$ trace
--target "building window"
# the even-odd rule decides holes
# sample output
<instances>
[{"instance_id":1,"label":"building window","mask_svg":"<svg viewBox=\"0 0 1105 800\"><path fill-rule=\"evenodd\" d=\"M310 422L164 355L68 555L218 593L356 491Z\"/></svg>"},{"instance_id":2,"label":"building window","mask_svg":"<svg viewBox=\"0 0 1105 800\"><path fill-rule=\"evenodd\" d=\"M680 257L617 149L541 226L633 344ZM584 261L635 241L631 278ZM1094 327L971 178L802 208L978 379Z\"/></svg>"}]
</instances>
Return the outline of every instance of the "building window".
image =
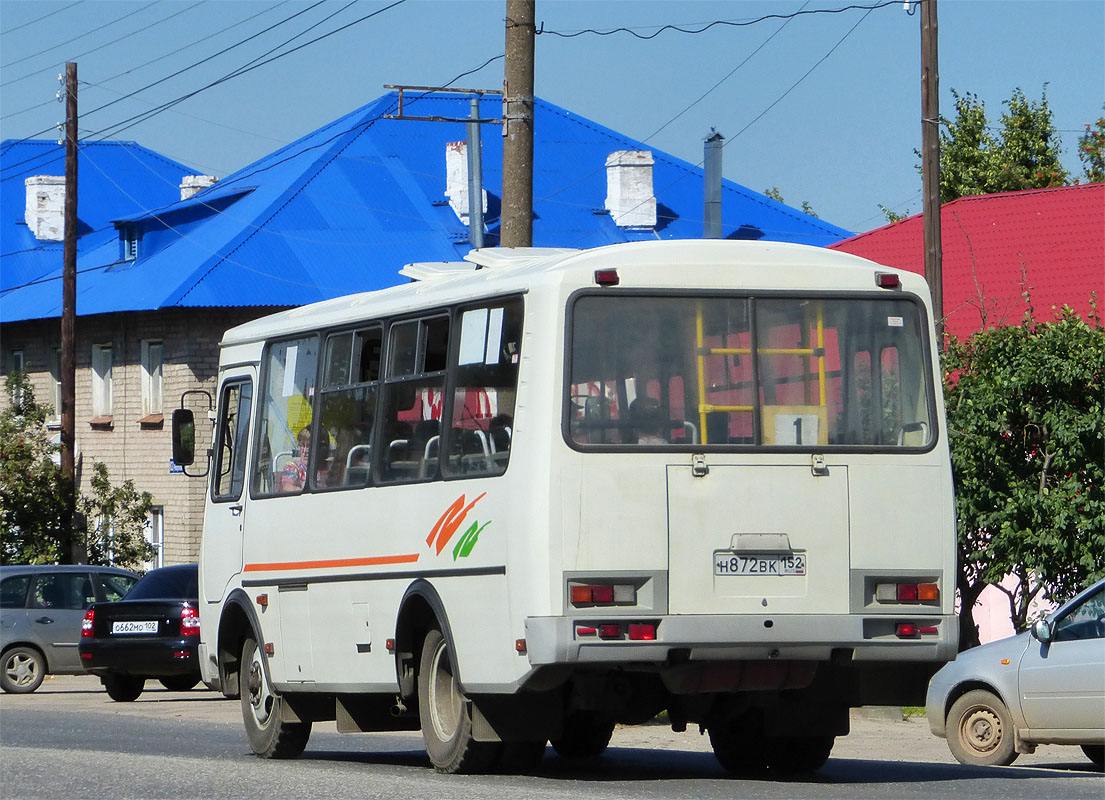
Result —
<instances>
[{"instance_id":1,"label":"building window","mask_svg":"<svg viewBox=\"0 0 1105 800\"><path fill-rule=\"evenodd\" d=\"M62 401L61 366L62 353L61 348L54 348L52 352L52 358L50 368L50 372L53 384L52 400L54 409L53 421L57 422L60 421Z\"/></svg>"},{"instance_id":2,"label":"building window","mask_svg":"<svg viewBox=\"0 0 1105 800\"><path fill-rule=\"evenodd\" d=\"M154 506L145 522L144 535L148 544L155 548L155 552L152 558L143 564L143 569L148 570L164 566L163 556L164 544L164 507Z\"/></svg>"},{"instance_id":3,"label":"building window","mask_svg":"<svg viewBox=\"0 0 1105 800\"><path fill-rule=\"evenodd\" d=\"M162 404L162 378L163 342L154 340L142 340L141 345L141 357L142 363L141 386L143 417L161 414L163 409Z\"/></svg>"},{"instance_id":4,"label":"building window","mask_svg":"<svg viewBox=\"0 0 1105 800\"><path fill-rule=\"evenodd\" d=\"M112 415L112 344L97 344L92 347L92 412L94 418Z\"/></svg>"},{"instance_id":5,"label":"building window","mask_svg":"<svg viewBox=\"0 0 1105 800\"><path fill-rule=\"evenodd\" d=\"M25 367L24 354L22 350L11 350L10 373L20 372L25 374ZM22 405L24 398L24 393L20 391L12 397L12 401L18 405Z\"/></svg>"},{"instance_id":6,"label":"building window","mask_svg":"<svg viewBox=\"0 0 1105 800\"><path fill-rule=\"evenodd\" d=\"M135 223L127 223L122 226L120 230L120 238L122 249L122 260L127 261L137 260L140 237L138 227Z\"/></svg>"}]
</instances>

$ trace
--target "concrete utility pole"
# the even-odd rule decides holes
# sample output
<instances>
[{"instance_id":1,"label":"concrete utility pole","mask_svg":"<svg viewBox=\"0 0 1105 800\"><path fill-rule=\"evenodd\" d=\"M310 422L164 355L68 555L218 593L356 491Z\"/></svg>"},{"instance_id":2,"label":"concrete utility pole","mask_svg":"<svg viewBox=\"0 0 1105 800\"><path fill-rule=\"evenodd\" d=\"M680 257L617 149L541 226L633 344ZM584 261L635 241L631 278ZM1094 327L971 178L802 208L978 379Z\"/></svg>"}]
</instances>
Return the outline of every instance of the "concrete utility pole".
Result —
<instances>
[{"instance_id":1,"label":"concrete utility pole","mask_svg":"<svg viewBox=\"0 0 1105 800\"><path fill-rule=\"evenodd\" d=\"M924 0L921 5L922 105L922 156L924 271L931 290L938 344L943 344L944 317L942 283L942 261L940 183L939 88L937 25L937 0Z\"/></svg>"},{"instance_id":2,"label":"concrete utility pole","mask_svg":"<svg viewBox=\"0 0 1105 800\"><path fill-rule=\"evenodd\" d=\"M75 328L78 164L77 143L78 139L77 66L76 62L66 62L65 196L64 203L63 259L63 288L61 330L61 467L66 497L63 511L59 559L63 563L72 563L74 559L73 524L76 495L75 468Z\"/></svg>"},{"instance_id":3,"label":"concrete utility pole","mask_svg":"<svg viewBox=\"0 0 1105 800\"><path fill-rule=\"evenodd\" d=\"M506 34L504 100L503 192L500 245L506 247L527 247L532 245L533 192L534 91L535 0L506 0Z\"/></svg>"}]
</instances>

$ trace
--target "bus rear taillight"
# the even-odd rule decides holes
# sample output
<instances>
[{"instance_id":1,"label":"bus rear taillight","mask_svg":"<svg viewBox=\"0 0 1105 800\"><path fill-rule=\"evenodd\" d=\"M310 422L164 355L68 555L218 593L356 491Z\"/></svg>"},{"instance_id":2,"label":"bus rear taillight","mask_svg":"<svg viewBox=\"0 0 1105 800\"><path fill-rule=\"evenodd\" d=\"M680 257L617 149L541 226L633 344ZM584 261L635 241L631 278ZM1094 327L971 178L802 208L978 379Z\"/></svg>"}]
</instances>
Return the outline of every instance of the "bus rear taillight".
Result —
<instances>
[{"instance_id":1,"label":"bus rear taillight","mask_svg":"<svg viewBox=\"0 0 1105 800\"><path fill-rule=\"evenodd\" d=\"M908 602L938 602L940 598L939 589L937 583L881 583L876 585L875 596L876 601L881 603Z\"/></svg>"},{"instance_id":2,"label":"bus rear taillight","mask_svg":"<svg viewBox=\"0 0 1105 800\"><path fill-rule=\"evenodd\" d=\"M577 607L609 606L614 605L634 605L637 601L637 590L635 584L582 584L570 583L569 588L569 597L571 605Z\"/></svg>"}]
</instances>

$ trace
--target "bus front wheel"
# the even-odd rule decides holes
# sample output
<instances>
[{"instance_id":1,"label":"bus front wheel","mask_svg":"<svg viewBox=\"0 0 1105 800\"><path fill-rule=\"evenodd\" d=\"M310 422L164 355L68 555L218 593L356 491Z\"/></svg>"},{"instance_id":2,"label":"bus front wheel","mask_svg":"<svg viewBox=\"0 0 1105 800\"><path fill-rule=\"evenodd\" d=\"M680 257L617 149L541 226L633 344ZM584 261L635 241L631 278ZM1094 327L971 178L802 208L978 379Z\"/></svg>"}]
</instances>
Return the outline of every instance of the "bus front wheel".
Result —
<instances>
[{"instance_id":1,"label":"bus front wheel","mask_svg":"<svg viewBox=\"0 0 1105 800\"><path fill-rule=\"evenodd\" d=\"M470 702L464 693L454 673L447 644L440 630L431 629L423 642L418 678L419 715L426 751L435 770L444 773L472 773L485 771L492 766L502 746L497 742L477 742L473 736Z\"/></svg>"},{"instance_id":2,"label":"bus front wheel","mask_svg":"<svg viewBox=\"0 0 1105 800\"><path fill-rule=\"evenodd\" d=\"M273 692L265 667L262 655L254 639L248 637L243 644L240 678L241 682L240 692L244 723L252 751L260 757L276 759L294 758L301 754L307 743L311 730L311 722L289 722L282 719L283 698Z\"/></svg>"}]
</instances>

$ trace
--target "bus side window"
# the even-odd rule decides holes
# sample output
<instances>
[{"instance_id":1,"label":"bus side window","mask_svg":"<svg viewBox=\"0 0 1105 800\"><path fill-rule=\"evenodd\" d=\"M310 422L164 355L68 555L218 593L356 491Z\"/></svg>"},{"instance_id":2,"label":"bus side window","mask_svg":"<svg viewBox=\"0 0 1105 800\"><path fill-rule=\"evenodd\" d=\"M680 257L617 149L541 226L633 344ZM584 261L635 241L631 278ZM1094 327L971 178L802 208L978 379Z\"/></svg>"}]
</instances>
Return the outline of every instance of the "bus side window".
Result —
<instances>
[{"instance_id":1,"label":"bus side window","mask_svg":"<svg viewBox=\"0 0 1105 800\"><path fill-rule=\"evenodd\" d=\"M249 380L229 382L224 385L219 404L220 414L217 437L216 463L212 481L212 500L217 501L234 501L240 499L246 472L246 445L248 438L252 399L252 384Z\"/></svg>"},{"instance_id":2,"label":"bus side window","mask_svg":"<svg viewBox=\"0 0 1105 800\"><path fill-rule=\"evenodd\" d=\"M265 357L259 420L260 436L258 451L261 455L255 459L251 488L253 493L263 495L298 493L303 490L312 466L311 461L317 461L321 445L312 452L312 404L314 399L319 345L318 336L306 336L301 338L274 343L269 346ZM319 436L328 438L327 431L320 431Z\"/></svg>"},{"instance_id":3,"label":"bus side window","mask_svg":"<svg viewBox=\"0 0 1105 800\"><path fill-rule=\"evenodd\" d=\"M382 329L375 326L364 330L344 332L327 336L321 392L319 435L316 444L314 477L315 488L327 489L366 485L370 474L371 452L371 436L377 403L379 367L382 345Z\"/></svg>"},{"instance_id":4,"label":"bus side window","mask_svg":"<svg viewBox=\"0 0 1105 800\"><path fill-rule=\"evenodd\" d=\"M405 482L437 478L440 449L440 429L449 341L449 317L442 315L392 324L390 331L386 373L381 394L383 409L383 426L378 453L374 454L377 479L382 482Z\"/></svg>"},{"instance_id":5,"label":"bus side window","mask_svg":"<svg viewBox=\"0 0 1105 800\"><path fill-rule=\"evenodd\" d=\"M500 474L506 469L513 438L514 416L522 331L523 305L520 298L491 306L465 309L460 314L460 339L452 389L453 397L449 452L446 468L449 475Z\"/></svg>"}]
</instances>

